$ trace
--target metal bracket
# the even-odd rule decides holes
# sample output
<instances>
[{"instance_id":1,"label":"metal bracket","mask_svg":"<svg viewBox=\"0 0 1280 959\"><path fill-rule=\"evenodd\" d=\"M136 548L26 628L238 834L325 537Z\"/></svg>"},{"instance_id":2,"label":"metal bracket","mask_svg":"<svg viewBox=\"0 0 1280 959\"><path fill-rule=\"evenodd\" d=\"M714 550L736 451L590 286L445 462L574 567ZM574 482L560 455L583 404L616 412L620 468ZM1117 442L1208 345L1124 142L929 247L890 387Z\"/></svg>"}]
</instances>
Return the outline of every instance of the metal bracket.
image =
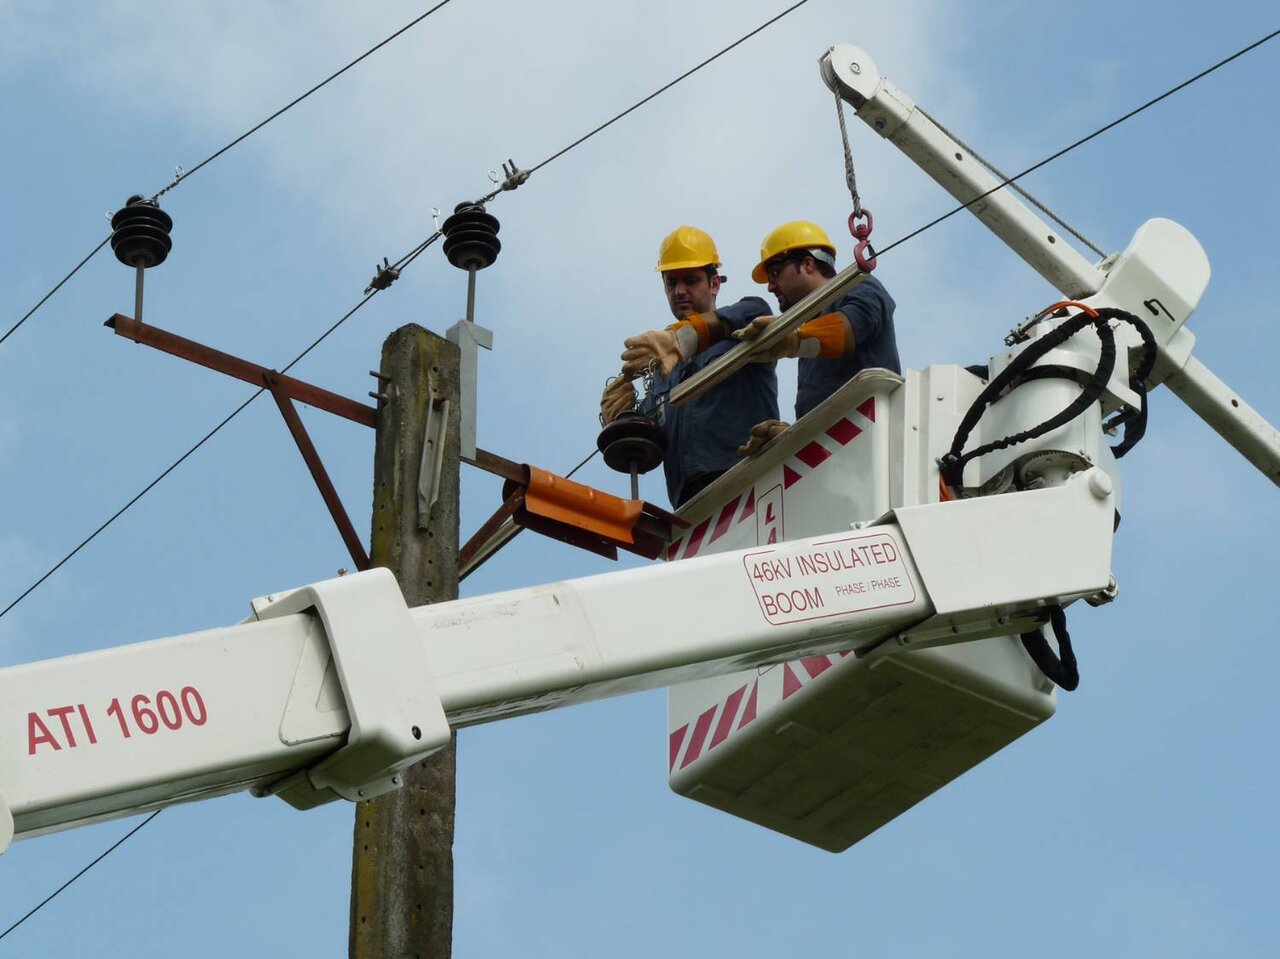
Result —
<instances>
[{"instance_id":1,"label":"metal bracket","mask_svg":"<svg viewBox=\"0 0 1280 959\"><path fill-rule=\"evenodd\" d=\"M427 408L421 459L419 465L417 526L422 532L429 530L439 496L444 460L444 450L447 439L450 402L447 396L437 396L433 379L428 375L427 386L430 397Z\"/></svg>"},{"instance_id":2,"label":"metal bracket","mask_svg":"<svg viewBox=\"0 0 1280 959\"><path fill-rule=\"evenodd\" d=\"M446 338L460 348L460 364L459 368L461 416L460 429L460 456L464 459L473 460L476 455L477 431L477 384L478 348L493 350L493 332L468 320L461 320L447 330Z\"/></svg>"},{"instance_id":3,"label":"metal bracket","mask_svg":"<svg viewBox=\"0 0 1280 959\"><path fill-rule=\"evenodd\" d=\"M338 796L354 801L368 799L396 789L402 783L399 773L450 742L450 730L421 638L393 574L382 567L318 583L253 604L259 621L298 613L314 613L323 625L346 703L351 725L346 745L273 791L292 805L305 809Z\"/></svg>"}]
</instances>

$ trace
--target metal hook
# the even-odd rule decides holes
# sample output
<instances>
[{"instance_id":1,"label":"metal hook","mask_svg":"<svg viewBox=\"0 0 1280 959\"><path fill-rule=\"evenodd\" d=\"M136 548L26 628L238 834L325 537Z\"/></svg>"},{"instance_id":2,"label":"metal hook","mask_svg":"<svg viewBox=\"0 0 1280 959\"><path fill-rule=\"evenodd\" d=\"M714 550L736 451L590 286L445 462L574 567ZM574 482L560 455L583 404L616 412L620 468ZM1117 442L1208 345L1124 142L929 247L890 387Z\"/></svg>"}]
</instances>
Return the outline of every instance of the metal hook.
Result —
<instances>
[{"instance_id":1,"label":"metal hook","mask_svg":"<svg viewBox=\"0 0 1280 959\"><path fill-rule=\"evenodd\" d=\"M431 210L434 225L437 233L440 231L440 216L441 212L440 208L433 206Z\"/></svg>"},{"instance_id":2,"label":"metal hook","mask_svg":"<svg viewBox=\"0 0 1280 959\"><path fill-rule=\"evenodd\" d=\"M496 170L490 169L487 173L489 180L496 185L502 181L502 178Z\"/></svg>"},{"instance_id":3,"label":"metal hook","mask_svg":"<svg viewBox=\"0 0 1280 959\"><path fill-rule=\"evenodd\" d=\"M864 208L856 210L849 216L848 226L852 235L857 241L854 252L854 259L860 270L869 273L875 269L877 262L877 256L874 249L870 244L870 237L873 227L873 217L869 210ZM857 222L863 218L866 222Z\"/></svg>"}]
</instances>

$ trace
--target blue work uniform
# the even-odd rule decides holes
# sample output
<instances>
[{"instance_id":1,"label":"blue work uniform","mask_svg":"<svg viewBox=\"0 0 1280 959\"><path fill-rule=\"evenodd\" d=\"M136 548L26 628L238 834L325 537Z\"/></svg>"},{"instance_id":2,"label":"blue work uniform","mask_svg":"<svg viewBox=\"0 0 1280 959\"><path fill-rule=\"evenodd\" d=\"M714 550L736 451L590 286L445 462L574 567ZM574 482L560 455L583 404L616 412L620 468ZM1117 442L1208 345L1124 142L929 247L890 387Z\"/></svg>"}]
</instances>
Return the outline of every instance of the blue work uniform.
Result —
<instances>
[{"instance_id":1,"label":"blue work uniform","mask_svg":"<svg viewBox=\"0 0 1280 959\"><path fill-rule=\"evenodd\" d=\"M738 448L747 441L752 427L763 420L778 418L777 381L774 363L750 363L722 382L680 407L666 402L668 392L736 346L738 342L728 337L675 366L670 376L656 375L642 407L665 428L668 446L663 465L670 503L677 508L741 459ZM716 315L728 331L740 329L756 317L771 315L767 303L759 297L747 297L736 303L716 310Z\"/></svg>"},{"instance_id":2,"label":"blue work uniform","mask_svg":"<svg viewBox=\"0 0 1280 959\"><path fill-rule=\"evenodd\" d=\"M830 310L843 313L850 323L855 346L853 355L836 359L810 358L798 360L798 379L795 411L797 419L805 415L865 368L880 367L901 373L893 319L895 302L884 286L874 276L869 276L855 288L834 302Z\"/></svg>"}]
</instances>

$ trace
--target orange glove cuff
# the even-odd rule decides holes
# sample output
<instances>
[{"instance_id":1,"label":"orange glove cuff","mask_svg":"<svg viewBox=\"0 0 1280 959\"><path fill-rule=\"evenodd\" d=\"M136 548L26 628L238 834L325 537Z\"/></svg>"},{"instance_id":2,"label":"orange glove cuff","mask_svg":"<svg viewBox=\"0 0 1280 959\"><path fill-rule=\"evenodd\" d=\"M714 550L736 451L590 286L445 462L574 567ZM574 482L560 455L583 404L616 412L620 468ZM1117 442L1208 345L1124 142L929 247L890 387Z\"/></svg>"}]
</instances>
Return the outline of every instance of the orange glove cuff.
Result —
<instances>
[{"instance_id":1,"label":"orange glove cuff","mask_svg":"<svg viewBox=\"0 0 1280 959\"><path fill-rule=\"evenodd\" d=\"M839 311L821 316L801 325L796 331L801 339L816 339L819 344L818 358L839 358L845 355L846 322L844 315Z\"/></svg>"},{"instance_id":2,"label":"orange glove cuff","mask_svg":"<svg viewBox=\"0 0 1280 959\"><path fill-rule=\"evenodd\" d=\"M711 344L711 333L706 319L702 313L690 313L683 317L677 322L667 327L667 331L677 331L685 327L690 327L696 332L699 352L707 349Z\"/></svg>"}]
</instances>

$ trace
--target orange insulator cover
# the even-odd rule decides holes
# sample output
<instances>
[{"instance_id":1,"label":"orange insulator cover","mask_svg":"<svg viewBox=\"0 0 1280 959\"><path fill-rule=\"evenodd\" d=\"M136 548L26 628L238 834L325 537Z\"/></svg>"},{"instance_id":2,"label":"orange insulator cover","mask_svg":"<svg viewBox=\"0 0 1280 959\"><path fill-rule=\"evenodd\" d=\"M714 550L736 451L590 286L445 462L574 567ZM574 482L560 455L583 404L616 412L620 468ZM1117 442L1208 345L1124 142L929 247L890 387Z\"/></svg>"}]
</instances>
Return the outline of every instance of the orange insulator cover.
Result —
<instances>
[{"instance_id":1,"label":"orange insulator cover","mask_svg":"<svg viewBox=\"0 0 1280 959\"><path fill-rule=\"evenodd\" d=\"M525 508L529 513L585 530L619 543L633 543L633 529L643 510L643 501L623 499L529 465L529 482L525 494Z\"/></svg>"}]
</instances>

